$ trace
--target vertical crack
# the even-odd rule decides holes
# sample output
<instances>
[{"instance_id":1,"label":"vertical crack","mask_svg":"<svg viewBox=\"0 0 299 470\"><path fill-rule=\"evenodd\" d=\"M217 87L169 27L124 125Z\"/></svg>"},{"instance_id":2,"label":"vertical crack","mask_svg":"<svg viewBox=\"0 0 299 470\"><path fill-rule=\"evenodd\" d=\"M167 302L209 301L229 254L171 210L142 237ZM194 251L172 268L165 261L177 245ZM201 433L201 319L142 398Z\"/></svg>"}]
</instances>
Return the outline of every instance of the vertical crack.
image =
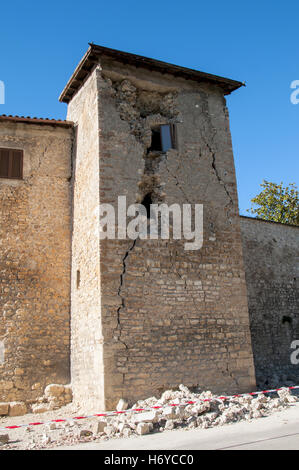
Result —
<instances>
[{"instance_id":1,"label":"vertical crack","mask_svg":"<svg viewBox=\"0 0 299 470\"><path fill-rule=\"evenodd\" d=\"M206 142L205 142L207 147L209 151L212 156L212 167L217 178L219 183L222 185L230 201L230 205L234 205L233 200L224 182L221 178L218 172L216 165L216 153L214 152L213 151L210 145Z\"/></svg>"},{"instance_id":2,"label":"vertical crack","mask_svg":"<svg viewBox=\"0 0 299 470\"><path fill-rule=\"evenodd\" d=\"M203 102L202 111L206 118L209 128L209 132L211 135L211 140L210 138L211 145L207 142L206 138L207 132L203 133L199 128L200 135L202 139L209 151L212 157L212 167L218 181L223 187L229 199L229 204L234 205L233 199L232 198L224 182L221 178L217 169L216 164L216 152L212 150L212 147L215 147L215 138L217 133L217 129L213 125L211 115L209 112L208 104L205 96ZM201 152L199 156L201 159Z\"/></svg>"},{"instance_id":3,"label":"vertical crack","mask_svg":"<svg viewBox=\"0 0 299 470\"><path fill-rule=\"evenodd\" d=\"M121 310L125 308L125 298L121 293L124 282L124 278L126 273L127 267L127 259L129 255L136 245L137 239L135 239L132 244L126 252L122 260L123 268L123 269L120 275L120 282L118 290L118 295L121 299L121 303L117 310L117 326L116 330L118 330L118 336L114 337L125 346L125 348L128 352L128 345L121 338L122 331L120 319L120 314ZM125 380L125 373L123 373L123 384ZM128 354L126 354L126 364L128 361Z\"/></svg>"}]
</instances>

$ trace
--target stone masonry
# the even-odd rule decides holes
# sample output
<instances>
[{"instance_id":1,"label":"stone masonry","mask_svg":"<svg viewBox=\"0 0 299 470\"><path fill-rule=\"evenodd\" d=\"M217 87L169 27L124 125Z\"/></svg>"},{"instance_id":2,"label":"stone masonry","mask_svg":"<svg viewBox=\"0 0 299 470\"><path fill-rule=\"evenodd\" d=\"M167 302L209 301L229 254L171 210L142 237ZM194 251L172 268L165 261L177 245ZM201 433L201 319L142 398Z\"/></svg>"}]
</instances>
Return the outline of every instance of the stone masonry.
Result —
<instances>
[{"instance_id":1,"label":"stone masonry","mask_svg":"<svg viewBox=\"0 0 299 470\"><path fill-rule=\"evenodd\" d=\"M69 367L70 356L69 349L71 239L71 202L70 193L72 129L69 125L50 125L51 121L43 125L33 122L13 121L9 119L0 121L0 147L19 149L24 151L23 180L0 179L0 341L3 351L0 367L0 401L25 400L29 402L42 395L45 386L51 382L66 383L70 382Z\"/></svg>"},{"instance_id":2,"label":"stone masonry","mask_svg":"<svg viewBox=\"0 0 299 470\"><path fill-rule=\"evenodd\" d=\"M268 222L249 218L241 217L241 223L245 268L247 287L253 349L257 381L261 387L276 386L282 383L294 384L299 378L299 366L291 363L290 356L295 351L291 347L292 341L299 341L299 227Z\"/></svg>"},{"instance_id":3,"label":"stone masonry","mask_svg":"<svg viewBox=\"0 0 299 470\"><path fill-rule=\"evenodd\" d=\"M252 391L256 387L254 361L258 375L263 374L269 357L263 356L265 342L269 342L274 323L285 348L296 330L296 297L293 271L289 280L286 273L281 283L275 277L276 261L267 262L266 272L263 249L278 251L280 261L296 266L292 254L296 248L298 229L268 224L265 231L259 221L240 220L233 154L225 96L243 85L238 82L93 45L88 50L62 93L60 100L68 104L67 121L57 121L4 117L0 118L0 148L22 149L24 153L23 178L18 180L0 178L0 401L11 402L15 400L46 407L47 390L71 383L74 402L90 409L113 409L120 398L130 403L183 384L223 393ZM127 204L141 203L148 197L153 204L203 204L203 247L199 250L184 250L184 239L100 239L100 206L105 203L112 204L117 212L118 196L126 196ZM159 125L171 125L176 135L176 144L166 152L152 150L153 130ZM275 364L287 365L286 352L281 360L276 354ZM277 294L274 313L271 292L275 286ZM268 324L267 336L262 341L264 319ZM277 238L277 246L271 240L272 226ZM274 283L265 282L265 276L270 273Z\"/></svg>"},{"instance_id":4,"label":"stone masonry","mask_svg":"<svg viewBox=\"0 0 299 470\"><path fill-rule=\"evenodd\" d=\"M209 387L216 391L248 390L255 387L255 382L248 315L235 175L227 110L221 86L209 83L202 83L152 71L149 78L148 70L126 65L119 60L102 57L83 85L69 102L67 119L75 123L77 136L74 157L74 198L72 312L72 383L75 402L90 401L101 407L112 408L120 397L132 401L183 383L189 386ZM99 240L99 222L98 203L111 203L117 209L117 196L126 195L128 205L141 201L150 192L154 202L204 204L204 244L200 251L184 251L184 240ZM178 147L164 154L154 155L149 150L153 125L171 123L176 124Z\"/></svg>"}]
</instances>

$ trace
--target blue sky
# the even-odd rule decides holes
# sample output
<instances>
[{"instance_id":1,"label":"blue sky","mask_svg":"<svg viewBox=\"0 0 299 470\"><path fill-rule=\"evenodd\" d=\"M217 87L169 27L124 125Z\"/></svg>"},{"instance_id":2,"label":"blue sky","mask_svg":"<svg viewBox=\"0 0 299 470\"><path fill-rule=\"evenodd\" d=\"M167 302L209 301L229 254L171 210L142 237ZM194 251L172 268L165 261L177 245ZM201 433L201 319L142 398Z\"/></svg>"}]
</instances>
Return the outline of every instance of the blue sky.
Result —
<instances>
[{"instance_id":1,"label":"blue sky","mask_svg":"<svg viewBox=\"0 0 299 470\"><path fill-rule=\"evenodd\" d=\"M6 103L0 106L0 114L15 114L35 117L66 118L66 105L58 102L58 97L77 64L87 49L89 42L138 54L246 82L247 86L235 92L227 98L229 110L239 194L240 212L246 215L246 209L251 206L250 199L260 192L260 184L263 179L286 184L294 182L298 185L299 174L298 141L299 105L290 104L291 82L299 79L299 60L298 37L299 3L290 1L280 2L252 0L248 2L215 0L211 2L199 0L153 0L145 2L134 0L95 1L55 0L49 2L16 0L1 3L0 53L0 80L4 81L6 88Z\"/></svg>"}]
</instances>

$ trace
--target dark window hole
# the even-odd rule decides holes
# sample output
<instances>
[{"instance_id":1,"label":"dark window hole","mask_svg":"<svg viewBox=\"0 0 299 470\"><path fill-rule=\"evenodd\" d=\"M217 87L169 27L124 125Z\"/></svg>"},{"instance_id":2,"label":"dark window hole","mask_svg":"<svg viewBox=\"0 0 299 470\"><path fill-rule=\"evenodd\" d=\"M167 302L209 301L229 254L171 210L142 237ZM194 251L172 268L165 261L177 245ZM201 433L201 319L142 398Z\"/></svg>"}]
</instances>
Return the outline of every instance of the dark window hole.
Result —
<instances>
[{"instance_id":1,"label":"dark window hole","mask_svg":"<svg viewBox=\"0 0 299 470\"><path fill-rule=\"evenodd\" d=\"M149 193L145 195L141 203L145 208L146 210L148 220L149 218L150 220L150 207L153 202L152 201L152 197L151 193Z\"/></svg>"},{"instance_id":2,"label":"dark window hole","mask_svg":"<svg viewBox=\"0 0 299 470\"><path fill-rule=\"evenodd\" d=\"M151 146L149 151L158 152L166 152L170 149L176 148L176 128L174 124L167 124L158 126L152 128L152 137Z\"/></svg>"}]
</instances>

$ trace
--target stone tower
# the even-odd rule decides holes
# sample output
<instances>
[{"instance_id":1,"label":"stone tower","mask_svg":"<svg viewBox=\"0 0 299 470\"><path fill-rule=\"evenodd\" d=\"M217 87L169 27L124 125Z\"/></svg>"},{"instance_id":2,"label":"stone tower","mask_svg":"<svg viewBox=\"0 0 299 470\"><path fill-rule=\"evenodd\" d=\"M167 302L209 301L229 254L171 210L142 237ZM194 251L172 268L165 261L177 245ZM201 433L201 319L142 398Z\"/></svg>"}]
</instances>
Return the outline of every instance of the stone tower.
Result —
<instances>
[{"instance_id":1,"label":"stone tower","mask_svg":"<svg viewBox=\"0 0 299 470\"><path fill-rule=\"evenodd\" d=\"M75 401L101 409L114 407L120 397L135 401L182 383L223 392L239 392L253 390L255 383L239 217L236 182L228 115L224 96L240 87L242 83L95 45L91 45L62 93L60 100L68 104L67 120L75 122L75 144L73 148L73 208L71 306L71 376ZM203 247L199 250L184 250L185 240L100 239L100 204L113 204L117 211L118 196L126 196L127 205L145 201L154 203L203 204ZM162 126L172 129L175 136L166 151L157 144L157 135Z\"/></svg>"}]
</instances>

